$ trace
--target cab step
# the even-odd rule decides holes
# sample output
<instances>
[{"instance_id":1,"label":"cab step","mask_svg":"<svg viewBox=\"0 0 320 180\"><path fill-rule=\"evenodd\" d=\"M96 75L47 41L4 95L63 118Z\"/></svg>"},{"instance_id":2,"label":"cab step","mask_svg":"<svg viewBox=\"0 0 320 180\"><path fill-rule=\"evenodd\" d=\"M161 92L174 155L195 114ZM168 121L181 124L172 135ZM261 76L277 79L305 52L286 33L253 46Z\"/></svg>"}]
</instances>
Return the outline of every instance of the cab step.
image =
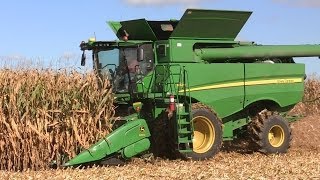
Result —
<instances>
[{"instance_id":1,"label":"cab step","mask_svg":"<svg viewBox=\"0 0 320 180\"><path fill-rule=\"evenodd\" d=\"M182 153L190 153L194 151L191 149L180 149L179 152Z\"/></svg>"},{"instance_id":2,"label":"cab step","mask_svg":"<svg viewBox=\"0 0 320 180\"><path fill-rule=\"evenodd\" d=\"M179 129L179 134L191 134L192 132L186 128L182 128L184 129Z\"/></svg>"},{"instance_id":3,"label":"cab step","mask_svg":"<svg viewBox=\"0 0 320 180\"><path fill-rule=\"evenodd\" d=\"M191 139L188 137L182 137L184 138L179 138L179 140L178 140L180 144L183 143L192 143L192 139Z\"/></svg>"},{"instance_id":4,"label":"cab step","mask_svg":"<svg viewBox=\"0 0 320 180\"><path fill-rule=\"evenodd\" d=\"M183 125L190 125L190 122L185 119L179 119L178 122L178 124Z\"/></svg>"}]
</instances>

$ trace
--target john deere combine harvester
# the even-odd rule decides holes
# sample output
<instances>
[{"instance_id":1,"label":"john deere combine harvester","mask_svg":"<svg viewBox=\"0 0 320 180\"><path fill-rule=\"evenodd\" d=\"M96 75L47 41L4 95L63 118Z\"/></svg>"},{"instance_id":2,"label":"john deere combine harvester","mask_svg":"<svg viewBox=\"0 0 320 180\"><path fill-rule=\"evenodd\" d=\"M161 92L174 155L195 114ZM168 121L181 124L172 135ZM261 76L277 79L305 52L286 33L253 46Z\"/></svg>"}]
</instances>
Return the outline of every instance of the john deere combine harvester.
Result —
<instances>
[{"instance_id":1,"label":"john deere combine harvester","mask_svg":"<svg viewBox=\"0 0 320 180\"><path fill-rule=\"evenodd\" d=\"M289 147L291 136L290 121L295 120L286 113L302 100L304 89L305 66L294 62L293 57L303 57L320 56L320 45L258 45L253 42L243 42L234 40L252 12L235 11L200 10L188 9L180 20L160 21L148 21L144 19L116 22L108 22L120 41L96 41L92 39L87 42L82 42L80 46L83 52L82 65L85 61L85 50L91 50L95 69L101 78L108 77L113 84L113 90L115 94L116 116L121 116L117 128L110 134L66 163L65 166L79 165L89 163L106 163L120 159L124 160L150 151L156 156L162 156L194 159L201 160L213 157L220 150L223 141L230 141L244 134L249 134L253 143L264 153L285 153Z\"/></svg>"}]
</instances>

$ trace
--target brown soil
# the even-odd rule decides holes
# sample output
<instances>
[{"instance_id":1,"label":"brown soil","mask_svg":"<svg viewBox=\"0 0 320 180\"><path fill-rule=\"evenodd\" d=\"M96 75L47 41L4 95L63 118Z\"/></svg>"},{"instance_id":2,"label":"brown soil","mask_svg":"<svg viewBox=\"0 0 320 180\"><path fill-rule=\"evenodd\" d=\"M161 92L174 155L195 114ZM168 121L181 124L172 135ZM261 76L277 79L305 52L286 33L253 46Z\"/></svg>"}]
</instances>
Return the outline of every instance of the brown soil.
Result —
<instances>
[{"instance_id":1,"label":"brown soil","mask_svg":"<svg viewBox=\"0 0 320 180\"><path fill-rule=\"evenodd\" d=\"M313 116L307 117L299 121L292 123L293 134L292 147L293 150L297 150L304 151L302 150L309 151L320 151L320 116L315 115Z\"/></svg>"}]
</instances>

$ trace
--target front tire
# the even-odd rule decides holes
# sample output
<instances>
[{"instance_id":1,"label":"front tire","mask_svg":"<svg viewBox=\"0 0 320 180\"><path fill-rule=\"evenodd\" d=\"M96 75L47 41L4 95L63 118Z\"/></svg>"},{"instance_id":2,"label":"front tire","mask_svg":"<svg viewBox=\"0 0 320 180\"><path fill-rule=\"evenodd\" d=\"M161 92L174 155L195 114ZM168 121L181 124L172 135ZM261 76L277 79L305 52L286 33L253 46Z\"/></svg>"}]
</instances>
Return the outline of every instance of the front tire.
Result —
<instances>
[{"instance_id":1,"label":"front tire","mask_svg":"<svg viewBox=\"0 0 320 180\"><path fill-rule=\"evenodd\" d=\"M219 152L222 145L222 125L221 121L213 111L209 108L201 104L196 103L192 107L192 122L194 127L193 132L194 132L193 139L193 152L189 153L186 153L186 157L195 160L202 160L207 159L212 157Z\"/></svg>"}]
</instances>

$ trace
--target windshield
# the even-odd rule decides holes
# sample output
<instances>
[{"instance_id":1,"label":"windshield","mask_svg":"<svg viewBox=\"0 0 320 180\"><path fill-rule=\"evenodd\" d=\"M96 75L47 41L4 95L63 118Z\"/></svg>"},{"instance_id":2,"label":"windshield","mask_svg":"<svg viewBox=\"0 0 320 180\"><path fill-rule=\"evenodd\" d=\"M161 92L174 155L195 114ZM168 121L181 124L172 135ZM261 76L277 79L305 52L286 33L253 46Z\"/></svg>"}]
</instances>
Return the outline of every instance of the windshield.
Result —
<instances>
[{"instance_id":1,"label":"windshield","mask_svg":"<svg viewBox=\"0 0 320 180\"><path fill-rule=\"evenodd\" d=\"M104 78L106 77L112 81L113 87L113 92L125 92L123 93L129 92L129 86L130 84L134 91L137 82L153 69L154 58L153 54L152 45L150 44L145 44L140 46L144 51L144 60L139 62L137 60L137 53L138 47L122 47L118 49L113 49L100 51L96 53L94 60L95 60L95 65L94 69L98 70L99 75Z\"/></svg>"},{"instance_id":2,"label":"windshield","mask_svg":"<svg viewBox=\"0 0 320 180\"><path fill-rule=\"evenodd\" d=\"M95 59L99 59L98 62L99 63L98 68L94 67L94 69L99 69L99 73L105 75L109 76L109 71L114 70L115 70L115 67L117 67L119 62L119 49L114 49L110 50L104 51L99 51L98 53L98 57L100 57Z\"/></svg>"}]
</instances>

